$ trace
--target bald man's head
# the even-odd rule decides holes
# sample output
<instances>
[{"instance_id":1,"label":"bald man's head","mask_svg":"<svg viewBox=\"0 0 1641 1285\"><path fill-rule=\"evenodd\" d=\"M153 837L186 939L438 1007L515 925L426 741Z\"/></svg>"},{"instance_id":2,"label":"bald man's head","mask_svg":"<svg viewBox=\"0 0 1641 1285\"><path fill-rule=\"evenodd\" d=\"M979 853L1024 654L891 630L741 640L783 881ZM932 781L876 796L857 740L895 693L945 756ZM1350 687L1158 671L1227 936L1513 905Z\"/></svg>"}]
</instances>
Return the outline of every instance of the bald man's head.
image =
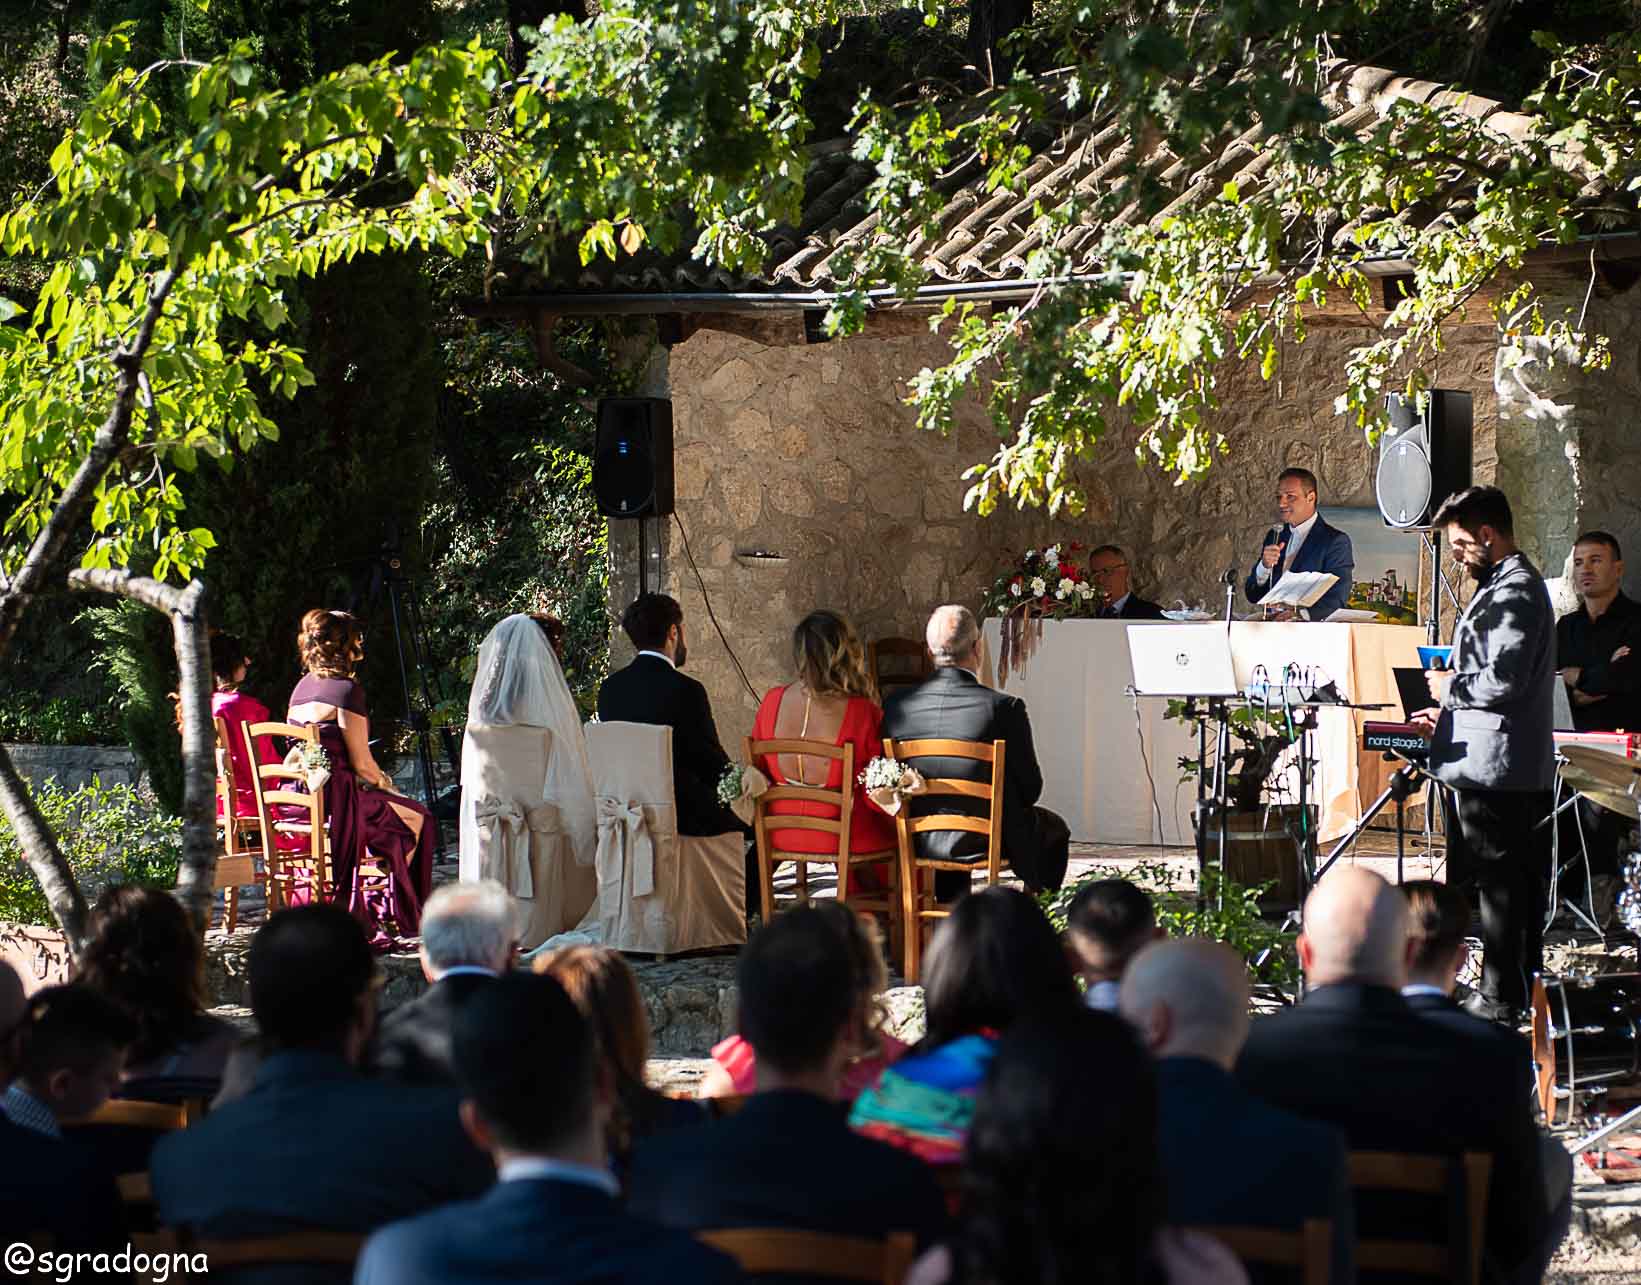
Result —
<instances>
[{"instance_id":1,"label":"bald man's head","mask_svg":"<svg viewBox=\"0 0 1641 1285\"><path fill-rule=\"evenodd\" d=\"M11 1075L11 1049L13 1038L25 1012L26 1003L22 982L18 975L8 963L0 960L0 1088L6 1087Z\"/></svg>"},{"instance_id":2,"label":"bald man's head","mask_svg":"<svg viewBox=\"0 0 1641 1285\"><path fill-rule=\"evenodd\" d=\"M1227 946L1201 937L1159 941L1143 949L1128 966L1121 985L1120 1012L1138 1031L1157 1057L1201 1057L1228 1070L1234 1065L1248 1032L1249 986L1245 962Z\"/></svg>"},{"instance_id":3,"label":"bald man's head","mask_svg":"<svg viewBox=\"0 0 1641 1285\"><path fill-rule=\"evenodd\" d=\"M980 636L979 625L973 613L967 608L960 605L944 605L937 608L931 616L926 629L926 644L936 665L968 667L974 659Z\"/></svg>"},{"instance_id":4,"label":"bald man's head","mask_svg":"<svg viewBox=\"0 0 1641 1285\"><path fill-rule=\"evenodd\" d=\"M1299 956L1312 987L1350 981L1398 988L1405 984L1408 919L1407 903L1398 891L1375 873L1345 865L1320 882L1305 901L1303 929L1299 938Z\"/></svg>"}]
</instances>

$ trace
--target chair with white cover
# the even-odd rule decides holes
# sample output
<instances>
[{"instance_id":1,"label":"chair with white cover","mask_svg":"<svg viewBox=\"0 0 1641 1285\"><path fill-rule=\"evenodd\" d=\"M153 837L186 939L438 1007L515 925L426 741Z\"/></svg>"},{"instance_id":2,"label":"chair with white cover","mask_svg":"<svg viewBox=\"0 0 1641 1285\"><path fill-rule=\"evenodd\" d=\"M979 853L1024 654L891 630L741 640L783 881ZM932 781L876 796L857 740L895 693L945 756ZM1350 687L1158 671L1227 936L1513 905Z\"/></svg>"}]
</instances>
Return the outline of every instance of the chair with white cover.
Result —
<instances>
[{"instance_id":1,"label":"chair with white cover","mask_svg":"<svg viewBox=\"0 0 1641 1285\"><path fill-rule=\"evenodd\" d=\"M526 725L489 726L469 724L465 733L462 757L462 808L460 830L460 879L494 878L514 896L519 908L519 941L522 949L531 949L550 937L575 927L594 902L598 886L595 865L577 863L576 848L559 805L544 799L544 785L554 745L551 729ZM593 851L590 836L581 847L590 857Z\"/></svg>"},{"instance_id":2,"label":"chair with white cover","mask_svg":"<svg viewBox=\"0 0 1641 1285\"><path fill-rule=\"evenodd\" d=\"M621 722L588 723L585 730L598 812L597 917L602 943L618 950L662 954L741 944L746 940L745 838L738 832L706 837L678 835L673 783L671 727Z\"/></svg>"}]
</instances>

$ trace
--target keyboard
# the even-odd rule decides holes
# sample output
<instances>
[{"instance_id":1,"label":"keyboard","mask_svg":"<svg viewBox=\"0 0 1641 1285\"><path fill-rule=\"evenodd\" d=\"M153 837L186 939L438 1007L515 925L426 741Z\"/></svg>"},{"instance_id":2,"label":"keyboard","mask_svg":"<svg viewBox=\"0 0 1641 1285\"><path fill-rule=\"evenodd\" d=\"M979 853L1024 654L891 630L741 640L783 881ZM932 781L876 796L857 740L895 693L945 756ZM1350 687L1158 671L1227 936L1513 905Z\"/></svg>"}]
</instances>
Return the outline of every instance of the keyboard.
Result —
<instances>
[{"instance_id":1,"label":"keyboard","mask_svg":"<svg viewBox=\"0 0 1641 1285\"><path fill-rule=\"evenodd\" d=\"M1408 722L1383 722L1367 721L1363 723L1362 746L1364 750L1397 755L1420 762L1427 761L1430 753L1430 736L1420 725Z\"/></svg>"},{"instance_id":2,"label":"keyboard","mask_svg":"<svg viewBox=\"0 0 1641 1285\"><path fill-rule=\"evenodd\" d=\"M1555 745L1559 748L1570 745L1587 747L1631 759L1641 758L1641 736L1622 732L1583 732L1558 730L1553 733Z\"/></svg>"}]
</instances>

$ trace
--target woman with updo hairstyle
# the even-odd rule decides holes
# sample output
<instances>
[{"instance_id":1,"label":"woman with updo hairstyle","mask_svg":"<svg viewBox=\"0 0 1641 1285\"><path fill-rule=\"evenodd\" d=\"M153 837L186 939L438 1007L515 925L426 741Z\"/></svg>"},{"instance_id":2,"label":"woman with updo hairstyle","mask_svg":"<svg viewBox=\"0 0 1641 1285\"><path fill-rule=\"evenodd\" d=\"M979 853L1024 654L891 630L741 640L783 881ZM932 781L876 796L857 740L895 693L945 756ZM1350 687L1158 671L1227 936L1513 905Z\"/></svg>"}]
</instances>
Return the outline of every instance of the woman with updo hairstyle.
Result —
<instances>
[{"instance_id":1,"label":"woman with updo hairstyle","mask_svg":"<svg viewBox=\"0 0 1641 1285\"><path fill-rule=\"evenodd\" d=\"M882 753L882 710L861 642L847 619L836 612L817 609L798 623L792 635L794 682L772 689L763 699L755 719L753 740L809 739L835 746L854 745L854 800L851 815L850 846L853 853L877 852L897 847L894 823L867 795L858 778L869 762ZM774 785L808 785L837 791L842 784L842 759L783 754L764 757L760 767ZM807 829L770 829L769 843L781 852L831 854L838 852L835 834ZM804 800L779 800L768 805L769 816L792 815L838 820L838 808ZM882 890L888 880L874 865L850 869L848 879L860 890Z\"/></svg>"},{"instance_id":2,"label":"woman with updo hairstyle","mask_svg":"<svg viewBox=\"0 0 1641 1285\"><path fill-rule=\"evenodd\" d=\"M371 936L374 949L385 950L394 945L394 930L401 939L417 935L420 909L430 892L437 823L425 806L396 792L392 780L377 764L369 748L370 728L364 690L353 675L364 654L363 632L357 619L347 611L311 610L302 619L297 646L306 673L291 694L287 721L300 726L317 725L320 743L329 758L330 776L324 787L334 885ZM391 873L385 894L377 883L361 889L353 876L366 851ZM297 905L309 899L312 891L297 886L290 900Z\"/></svg>"},{"instance_id":3,"label":"woman with updo hairstyle","mask_svg":"<svg viewBox=\"0 0 1641 1285\"><path fill-rule=\"evenodd\" d=\"M91 911L89 940L73 980L88 986L125 1009L138 1024L139 1036L128 1052L123 1083L116 1096L163 1101L212 1096L218 1091L226 1062L238 1038L235 1027L206 1014L202 940L182 905L166 891L129 884L107 887Z\"/></svg>"},{"instance_id":4,"label":"woman with updo hairstyle","mask_svg":"<svg viewBox=\"0 0 1641 1285\"><path fill-rule=\"evenodd\" d=\"M226 748L233 774L235 815L253 822L257 817L251 764L241 728L243 724L271 721L270 711L261 701L240 690L249 666L245 646L237 636L219 631L211 636L209 646L213 683L211 708L213 719L222 721L225 726ZM258 745L258 762L273 764L280 760L271 742L265 741ZM224 812L220 794L216 805L219 820Z\"/></svg>"}]
</instances>

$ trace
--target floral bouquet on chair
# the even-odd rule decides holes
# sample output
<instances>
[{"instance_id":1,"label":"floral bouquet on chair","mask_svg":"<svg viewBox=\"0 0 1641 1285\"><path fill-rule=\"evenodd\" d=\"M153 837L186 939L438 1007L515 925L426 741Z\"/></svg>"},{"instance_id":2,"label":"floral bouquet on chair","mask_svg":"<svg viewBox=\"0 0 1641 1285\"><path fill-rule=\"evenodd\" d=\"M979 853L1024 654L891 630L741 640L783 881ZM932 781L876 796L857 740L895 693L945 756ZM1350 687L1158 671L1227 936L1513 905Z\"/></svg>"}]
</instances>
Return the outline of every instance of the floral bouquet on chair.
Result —
<instances>
[{"instance_id":1,"label":"floral bouquet on chair","mask_svg":"<svg viewBox=\"0 0 1641 1285\"><path fill-rule=\"evenodd\" d=\"M1028 550L996 578L985 594L982 613L1001 618L1001 653L998 659L998 682L1003 683L1011 669L1018 672L1040 638L1044 619L1095 618L1105 606L1105 593L1090 581L1086 568L1078 562L1086 548L1078 541Z\"/></svg>"},{"instance_id":2,"label":"floral bouquet on chair","mask_svg":"<svg viewBox=\"0 0 1641 1285\"><path fill-rule=\"evenodd\" d=\"M285 765L303 773L309 793L316 794L323 790L331 775L330 758L323 746L316 742L300 741L287 755Z\"/></svg>"},{"instance_id":3,"label":"floral bouquet on chair","mask_svg":"<svg viewBox=\"0 0 1641 1285\"><path fill-rule=\"evenodd\" d=\"M755 800L769 788L771 782L758 767L731 762L718 779L716 792L719 803L729 808L743 824L751 824L755 809Z\"/></svg>"},{"instance_id":4,"label":"floral bouquet on chair","mask_svg":"<svg viewBox=\"0 0 1641 1285\"><path fill-rule=\"evenodd\" d=\"M897 815L905 799L926 792L928 784L917 770L891 757L879 756L873 758L857 778L870 799L891 816Z\"/></svg>"}]
</instances>

